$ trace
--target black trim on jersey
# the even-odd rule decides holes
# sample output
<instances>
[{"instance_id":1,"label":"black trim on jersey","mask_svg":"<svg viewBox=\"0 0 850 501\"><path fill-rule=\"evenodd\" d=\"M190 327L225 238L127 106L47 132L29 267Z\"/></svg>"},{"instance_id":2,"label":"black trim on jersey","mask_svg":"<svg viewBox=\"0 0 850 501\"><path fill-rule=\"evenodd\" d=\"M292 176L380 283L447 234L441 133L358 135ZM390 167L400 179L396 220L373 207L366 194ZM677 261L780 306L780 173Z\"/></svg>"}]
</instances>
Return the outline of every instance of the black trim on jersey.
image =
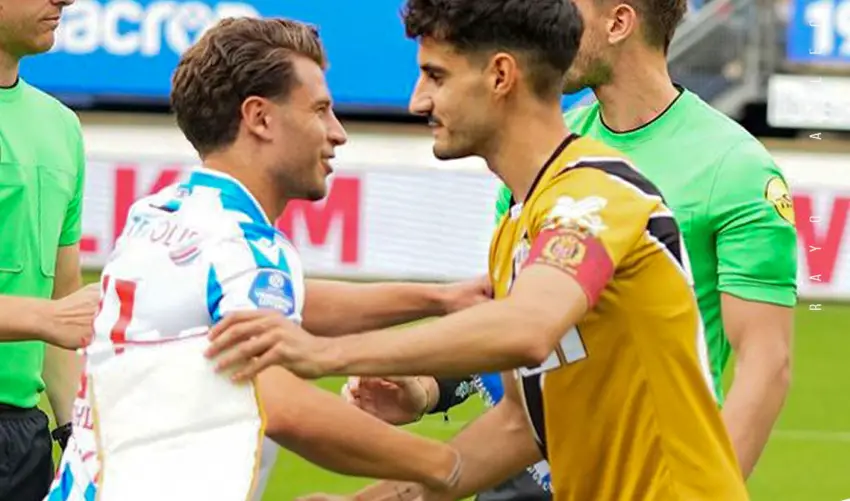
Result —
<instances>
[{"instance_id":1,"label":"black trim on jersey","mask_svg":"<svg viewBox=\"0 0 850 501\"><path fill-rule=\"evenodd\" d=\"M20 82L20 76L18 75L15 80L14 83L9 86L0 86L0 89L5 90L10 90L15 88Z\"/></svg>"},{"instance_id":2,"label":"black trim on jersey","mask_svg":"<svg viewBox=\"0 0 850 501\"><path fill-rule=\"evenodd\" d=\"M526 196L525 201L528 201L531 197L547 170L562 152L574 141L581 136L571 133L570 132L553 152L538 172L532 183ZM517 203L512 193L511 196L509 207L513 207Z\"/></svg>"},{"instance_id":3,"label":"black trim on jersey","mask_svg":"<svg viewBox=\"0 0 850 501\"><path fill-rule=\"evenodd\" d=\"M527 412L536 435L540 439L537 443L542 455L544 459L548 459L548 451L546 441L544 406L541 381L542 372L534 375L522 377L523 394Z\"/></svg>"},{"instance_id":4,"label":"black trim on jersey","mask_svg":"<svg viewBox=\"0 0 850 501\"><path fill-rule=\"evenodd\" d=\"M684 263L682 257L682 251L680 243L680 232L677 224L673 216L666 216L650 217L647 226L647 230L649 234L663 244L674 257L680 266L684 267Z\"/></svg>"},{"instance_id":5,"label":"black trim on jersey","mask_svg":"<svg viewBox=\"0 0 850 501\"><path fill-rule=\"evenodd\" d=\"M664 200L660 190L650 181L643 175L624 161L611 159L612 160L580 160L575 164L565 169L559 175L569 170L580 168L596 168L608 174L619 178L638 188L641 192L649 196L656 196Z\"/></svg>"},{"instance_id":6,"label":"black trim on jersey","mask_svg":"<svg viewBox=\"0 0 850 501\"><path fill-rule=\"evenodd\" d=\"M662 111L651 120L644 124L634 128L623 131L616 131L607 125L605 122L600 109L599 118L601 125L610 133L614 135L623 135L636 132L649 126L660 120L678 101L685 93L685 88L681 85L674 82L673 85L679 92L678 94L670 104Z\"/></svg>"}]
</instances>

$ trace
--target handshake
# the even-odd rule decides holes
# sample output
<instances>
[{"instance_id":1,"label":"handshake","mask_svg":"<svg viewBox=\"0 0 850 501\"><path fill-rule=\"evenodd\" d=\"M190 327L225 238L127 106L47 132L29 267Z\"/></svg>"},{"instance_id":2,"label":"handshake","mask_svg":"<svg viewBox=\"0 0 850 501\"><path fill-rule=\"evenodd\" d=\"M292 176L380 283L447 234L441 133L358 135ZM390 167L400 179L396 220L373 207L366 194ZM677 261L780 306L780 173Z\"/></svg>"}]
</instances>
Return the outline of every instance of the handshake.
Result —
<instances>
[{"instance_id":1,"label":"handshake","mask_svg":"<svg viewBox=\"0 0 850 501\"><path fill-rule=\"evenodd\" d=\"M411 377L365 378L351 377L341 389L342 397L349 403L391 424L402 425L418 421L436 405L439 394L437 383L433 377ZM337 495L316 493L299 498L298 501L446 501L455 499L448 494L459 480L462 466L460 457L458 455L454 470L441 489L429 488L416 484L386 481L373 484L353 494L347 495Z\"/></svg>"}]
</instances>

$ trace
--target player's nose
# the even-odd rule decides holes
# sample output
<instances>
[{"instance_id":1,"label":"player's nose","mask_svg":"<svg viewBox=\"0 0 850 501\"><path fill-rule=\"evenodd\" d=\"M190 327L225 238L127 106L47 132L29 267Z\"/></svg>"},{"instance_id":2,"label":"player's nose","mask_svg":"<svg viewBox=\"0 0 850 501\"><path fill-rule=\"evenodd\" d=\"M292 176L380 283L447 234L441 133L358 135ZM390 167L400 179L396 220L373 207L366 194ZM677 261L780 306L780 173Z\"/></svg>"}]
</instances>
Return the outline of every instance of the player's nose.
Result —
<instances>
[{"instance_id":1,"label":"player's nose","mask_svg":"<svg viewBox=\"0 0 850 501\"><path fill-rule=\"evenodd\" d=\"M328 130L328 140L335 146L340 146L346 143L348 139L346 130L332 110L330 113L330 122Z\"/></svg>"},{"instance_id":2,"label":"player's nose","mask_svg":"<svg viewBox=\"0 0 850 501\"><path fill-rule=\"evenodd\" d=\"M423 91L422 85L422 79L420 78L417 82L409 101L409 113L420 116L428 116L432 113L433 103L429 96Z\"/></svg>"}]
</instances>

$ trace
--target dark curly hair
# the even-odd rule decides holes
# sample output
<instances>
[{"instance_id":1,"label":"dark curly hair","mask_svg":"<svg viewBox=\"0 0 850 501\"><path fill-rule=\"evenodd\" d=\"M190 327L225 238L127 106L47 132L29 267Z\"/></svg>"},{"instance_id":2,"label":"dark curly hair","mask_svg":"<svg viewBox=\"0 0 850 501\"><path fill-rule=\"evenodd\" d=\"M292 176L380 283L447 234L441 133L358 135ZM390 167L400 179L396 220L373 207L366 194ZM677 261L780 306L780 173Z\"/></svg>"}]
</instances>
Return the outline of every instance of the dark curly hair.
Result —
<instances>
[{"instance_id":1,"label":"dark curly hair","mask_svg":"<svg viewBox=\"0 0 850 501\"><path fill-rule=\"evenodd\" d=\"M326 55L315 27L295 21L283 19L229 18L221 21L202 36L200 40L184 53L172 77L171 103L178 125L186 137L202 157L234 142L241 122L241 105L247 97L254 96L285 100L298 82L293 66L293 57L297 55L308 58L326 69Z\"/></svg>"},{"instance_id":2,"label":"dark curly hair","mask_svg":"<svg viewBox=\"0 0 850 501\"><path fill-rule=\"evenodd\" d=\"M577 8L571 0L408 0L402 11L407 37L414 38L428 37L451 45L460 52L472 55L491 54L496 51L514 52L529 65L529 78L533 91L542 96L560 92L562 78L576 56L584 26Z\"/></svg>"}]
</instances>

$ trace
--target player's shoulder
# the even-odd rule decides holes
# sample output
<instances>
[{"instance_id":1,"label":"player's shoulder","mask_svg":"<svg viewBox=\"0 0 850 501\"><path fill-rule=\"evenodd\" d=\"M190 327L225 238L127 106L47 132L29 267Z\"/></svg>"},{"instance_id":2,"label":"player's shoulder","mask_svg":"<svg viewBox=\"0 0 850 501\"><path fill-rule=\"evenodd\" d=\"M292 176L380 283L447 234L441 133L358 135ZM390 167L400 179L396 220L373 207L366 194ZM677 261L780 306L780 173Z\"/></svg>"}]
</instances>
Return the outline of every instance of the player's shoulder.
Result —
<instances>
[{"instance_id":1,"label":"player's shoulder","mask_svg":"<svg viewBox=\"0 0 850 501\"><path fill-rule=\"evenodd\" d=\"M27 105L32 112L40 115L39 120L49 118L56 120L68 131L76 134L81 131L81 126L79 118L75 112L56 98L21 79L18 84L23 86L22 90L26 97L26 101Z\"/></svg>"},{"instance_id":2,"label":"player's shoulder","mask_svg":"<svg viewBox=\"0 0 850 501\"><path fill-rule=\"evenodd\" d=\"M547 181L551 185L563 184L573 191L582 191L614 193L627 198L644 197L661 200L662 198L660 191L651 181L642 174L626 154L593 138L584 136L575 136L574 140L566 147L554 166L554 171Z\"/></svg>"},{"instance_id":3,"label":"player's shoulder","mask_svg":"<svg viewBox=\"0 0 850 501\"><path fill-rule=\"evenodd\" d=\"M688 122L687 134L691 134L695 140L711 147L719 157L719 163L724 164L735 163L736 159L743 159L748 162L759 161L767 166L774 163L771 155L767 149L758 139L739 123L726 114L713 107L695 94L686 90L684 95Z\"/></svg>"}]
</instances>

